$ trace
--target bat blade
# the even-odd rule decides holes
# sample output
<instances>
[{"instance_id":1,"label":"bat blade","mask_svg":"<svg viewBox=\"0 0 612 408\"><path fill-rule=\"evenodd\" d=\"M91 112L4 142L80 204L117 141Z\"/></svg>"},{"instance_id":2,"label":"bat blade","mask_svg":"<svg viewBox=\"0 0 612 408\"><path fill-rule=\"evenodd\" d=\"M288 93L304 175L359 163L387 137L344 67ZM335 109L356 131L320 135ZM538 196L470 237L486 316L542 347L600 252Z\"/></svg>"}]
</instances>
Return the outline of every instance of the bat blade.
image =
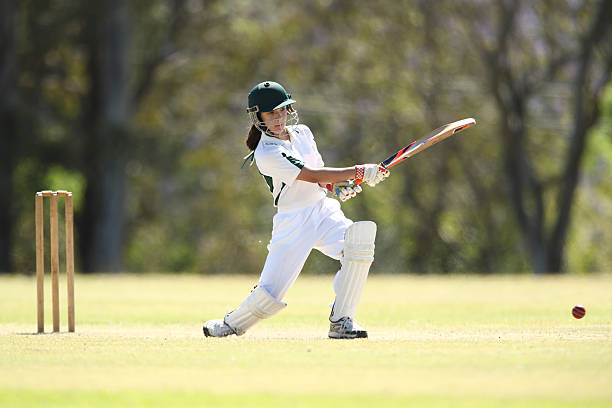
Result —
<instances>
[{"instance_id":1,"label":"bat blade","mask_svg":"<svg viewBox=\"0 0 612 408\"><path fill-rule=\"evenodd\" d=\"M416 140L409 145L399 151L382 162L380 164L386 168L392 167L408 158L413 156L418 153L449 137L450 136L460 132L469 127L473 126L477 122L472 118L468 118L444 125L434 130L422 138Z\"/></svg>"}]
</instances>

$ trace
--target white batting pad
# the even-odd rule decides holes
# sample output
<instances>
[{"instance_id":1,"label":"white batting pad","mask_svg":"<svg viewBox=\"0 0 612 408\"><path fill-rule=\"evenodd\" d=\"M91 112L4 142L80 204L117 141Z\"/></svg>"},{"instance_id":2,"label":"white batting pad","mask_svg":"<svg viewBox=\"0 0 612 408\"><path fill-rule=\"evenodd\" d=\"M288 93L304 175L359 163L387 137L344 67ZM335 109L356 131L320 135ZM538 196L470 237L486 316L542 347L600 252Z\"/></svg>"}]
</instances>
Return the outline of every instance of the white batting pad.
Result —
<instances>
[{"instance_id":1,"label":"white batting pad","mask_svg":"<svg viewBox=\"0 0 612 408\"><path fill-rule=\"evenodd\" d=\"M257 286L237 309L228 314L225 318L225 322L235 331L236 335L242 335L251 327L260 320L268 318L274 315L287 306L286 303L278 301L273 297L261 286Z\"/></svg>"},{"instance_id":2,"label":"white batting pad","mask_svg":"<svg viewBox=\"0 0 612 408\"><path fill-rule=\"evenodd\" d=\"M336 297L330 318L332 322L337 321L343 317L349 317L354 319L358 303L366 281L370 266L374 258L374 244L377 228L375 223L371 221L362 221L354 223L347 228L345 235L345 244L343 257L341 260L342 266L335 279L334 286Z\"/></svg>"}]
</instances>

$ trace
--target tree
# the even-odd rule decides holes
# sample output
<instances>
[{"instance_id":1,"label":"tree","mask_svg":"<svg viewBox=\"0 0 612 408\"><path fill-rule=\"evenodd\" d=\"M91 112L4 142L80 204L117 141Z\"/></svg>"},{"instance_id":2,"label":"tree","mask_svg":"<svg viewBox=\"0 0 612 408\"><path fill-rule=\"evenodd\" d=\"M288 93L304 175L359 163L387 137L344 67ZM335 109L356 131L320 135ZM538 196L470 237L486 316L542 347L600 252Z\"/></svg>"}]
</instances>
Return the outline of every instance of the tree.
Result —
<instances>
[{"instance_id":1,"label":"tree","mask_svg":"<svg viewBox=\"0 0 612 408\"><path fill-rule=\"evenodd\" d=\"M167 20L158 22L151 29L168 34L158 43L139 44L147 51L137 51L132 42L133 16L139 9L130 8L127 3L118 0L82 5L83 18L86 22L85 35L85 45L88 55L87 71L89 82L89 92L83 95L85 109L81 119L81 133L86 141L83 145L85 159L82 164L86 179L85 208L80 218L83 270L90 272L117 272L121 270L125 243L125 217L127 182L126 166L133 152L133 117L152 86L156 69L176 51L173 43L184 22L185 2L174 0L160 3L156 6L167 9ZM144 27L136 27L144 32Z\"/></svg>"},{"instance_id":2,"label":"tree","mask_svg":"<svg viewBox=\"0 0 612 408\"><path fill-rule=\"evenodd\" d=\"M4 0L0 2L0 95L3 95L0 99L0 191L4 192L0 202L0 273L12 271L11 257L14 208L11 198L13 190L12 179L17 153L18 134L17 123L17 93L15 77L17 61L15 39L15 5L13 1Z\"/></svg>"},{"instance_id":3,"label":"tree","mask_svg":"<svg viewBox=\"0 0 612 408\"><path fill-rule=\"evenodd\" d=\"M488 80L488 86L499 112L504 156L504 170L507 178L509 198L533 269L536 273L559 272L563 270L563 256L582 159L589 131L599 117L602 92L612 73L612 25L612 5L609 1L585 2L576 6L554 2L527 3L516 0L505 0L488 10L468 2L461 5L470 40L479 50ZM533 116L547 113L552 116L546 120L566 124L551 131L530 127L535 122L543 123L544 119ZM565 88L570 96L571 104L567 104L562 100L548 100L545 94L555 87ZM543 145L562 157L560 169L550 169L550 163L558 160L542 160L546 150ZM564 146L558 146L558 138L563 138Z\"/></svg>"},{"instance_id":4,"label":"tree","mask_svg":"<svg viewBox=\"0 0 612 408\"><path fill-rule=\"evenodd\" d=\"M129 125L131 118L129 87L130 78L128 57L130 20L127 5L119 0L85 5L84 10L86 25L85 32L88 61L89 92L85 95L85 107L82 119L82 134L87 141L84 145L84 172L87 183L85 198L85 207L80 221L83 265L84 271L117 272L121 266L121 254L124 236L125 169L129 145Z\"/></svg>"}]
</instances>

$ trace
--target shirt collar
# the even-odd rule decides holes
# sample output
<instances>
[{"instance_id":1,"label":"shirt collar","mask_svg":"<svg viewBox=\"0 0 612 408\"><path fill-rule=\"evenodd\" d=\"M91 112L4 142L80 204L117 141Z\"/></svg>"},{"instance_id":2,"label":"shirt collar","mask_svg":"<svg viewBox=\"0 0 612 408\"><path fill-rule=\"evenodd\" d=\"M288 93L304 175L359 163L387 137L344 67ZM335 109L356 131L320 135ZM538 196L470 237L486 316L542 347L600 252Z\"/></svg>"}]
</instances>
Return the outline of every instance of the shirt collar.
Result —
<instances>
[{"instance_id":1,"label":"shirt collar","mask_svg":"<svg viewBox=\"0 0 612 408\"><path fill-rule=\"evenodd\" d=\"M269 140L275 141L279 141L285 143L291 143L293 139L294 136L293 135L292 129L290 129L289 127L287 128L290 138L286 140L280 139L279 138L270 136L262 132L261 140L266 140L271 141Z\"/></svg>"}]
</instances>

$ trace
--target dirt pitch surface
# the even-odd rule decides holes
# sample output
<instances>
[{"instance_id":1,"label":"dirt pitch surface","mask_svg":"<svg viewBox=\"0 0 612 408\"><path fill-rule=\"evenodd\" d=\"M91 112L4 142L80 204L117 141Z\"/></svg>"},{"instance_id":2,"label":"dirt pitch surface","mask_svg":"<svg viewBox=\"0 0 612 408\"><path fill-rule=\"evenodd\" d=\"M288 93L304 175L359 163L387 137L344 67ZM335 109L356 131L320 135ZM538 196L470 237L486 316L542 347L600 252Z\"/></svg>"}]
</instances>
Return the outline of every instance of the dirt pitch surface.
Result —
<instances>
[{"instance_id":1,"label":"dirt pitch surface","mask_svg":"<svg viewBox=\"0 0 612 408\"><path fill-rule=\"evenodd\" d=\"M33 277L0 277L0 407L124 407L214 406L219 407L358 407L362 406L501 407L612 407L612 275L588 277L446 277L370 276L358 313L358 321L369 329L370 338L352 341L327 339L329 304L333 300L332 276L300 277L285 299L289 306L277 316L261 323L244 336L221 339L204 338L201 329L204 319L220 317L247 296L257 277L214 277L154 275L76 276L76 333L66 333L65 286L61 286L62 333L51 335L50 281L46 286L46 335L36 335L35 282ZM575 304L584 304L588 313L581 321L573 318L570 311Z\"/></svg>"}]
</instances>

